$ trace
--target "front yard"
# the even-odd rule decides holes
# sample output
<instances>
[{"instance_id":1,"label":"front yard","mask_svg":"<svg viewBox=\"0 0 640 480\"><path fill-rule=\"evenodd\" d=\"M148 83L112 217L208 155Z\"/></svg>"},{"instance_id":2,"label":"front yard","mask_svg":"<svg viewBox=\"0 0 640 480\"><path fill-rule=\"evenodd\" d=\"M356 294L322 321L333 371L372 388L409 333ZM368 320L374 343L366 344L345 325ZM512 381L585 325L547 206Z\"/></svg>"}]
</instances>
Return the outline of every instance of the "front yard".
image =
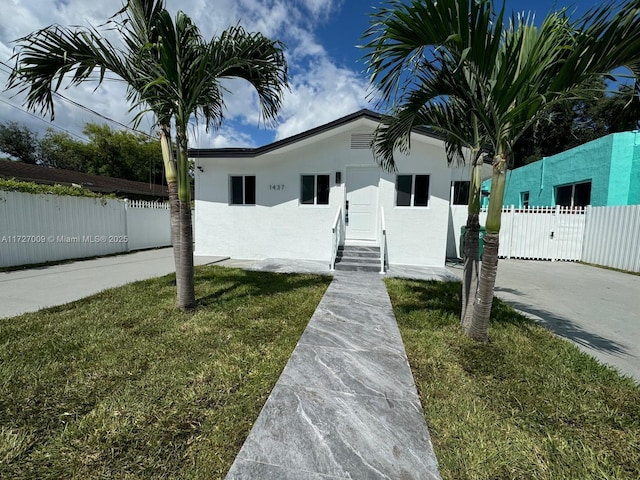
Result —
<instances>
[{"instance_id":1,"label":"front yard","mask_svg":"<svg viewBox=\"0 0 640 480\"><path fill-rule=\"evenodd\" d=\"M602 365L567 341L560 339L516 312L498 299L494 299L490 329L491 344L480 345L465 337L459 328L460 284L393 280L386 281L419 392L443 479L640 479L640 388L631 380Z\"/></svg>"},{"instance_id":2,"label":"front yard","mask_svg":"<svg viewBox=\"0 0 640 480\"><path fill-rule=\"evenodd\" d=\"M196 289L199 306L194 314L184 314L175 309L173 275L127 285L67 305L4 320L0 326L0 478L224 478L242 444L329 283L330 277L249 272L216 267L197 268ZM387 283L444 479L532 478L621 479L640 478L640 387L520 315L496 299L488 345L480 345L464 337L458 328L459 284L390 279Z\"/></svg>"},{"instance_id":3,"label":"front yard","mask_svg":"<svg viewBox=\"0 0 640 480\"><path fill-rule=\"evenodd\" d=\"M169 276L127 285L63 306L4 320L0 327L0 478L80 478L223 478L236 455L330 281L329 277L259 273L211 267L196 270L196 290L200 305L194 315L183 314L174 308L174 276Z\"/></svg>"}]
</instances>

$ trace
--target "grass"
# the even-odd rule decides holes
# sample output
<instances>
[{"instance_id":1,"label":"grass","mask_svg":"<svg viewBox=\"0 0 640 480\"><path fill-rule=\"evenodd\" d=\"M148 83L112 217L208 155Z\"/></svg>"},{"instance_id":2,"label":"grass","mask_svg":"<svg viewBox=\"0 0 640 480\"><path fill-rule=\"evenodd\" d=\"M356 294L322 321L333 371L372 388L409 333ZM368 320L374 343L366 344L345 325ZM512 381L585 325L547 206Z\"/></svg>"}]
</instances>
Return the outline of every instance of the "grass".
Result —
<instances>
[{"instance_id":1,"label":"grass","mask_svg":"<svg viewBox=\"0 0 640 480\"><path fill-rule=\"evenodd\" d=\"M116 288L70 304L4 320L0 326L0 478L76 479L95 478L223 478L235 457L331 279L327 277L250 272L214 267L201 267L196 272L196 293L200 303L195 313L186 314L176 310L174 276L167 276Z\"/></svg>"},{"instance_id":2,"label":"grass","mask_svg":"<svg viewBox=\"0 0 640 480\"><path fill-rule=\"evenodd\" d=\"M593 267L614 271L631 275L640 276L640 272L637 272L611 267L585 262L580 261L581 264Z\"/></svg>"},{"instance_id":3,"label":"grass","mask_svg":"<svg viewBox=\"0 0 640 480\"><path fill-rule=\"evenodd\" d=\"M631 379L623 377L580 351L572 344L559 338L495 299L490 328L491 343L483 345L466 338L459 329L460 284L411 281L388 279L387 285L422 402L443 479L640 479L640 389Z\"/></svg>"}]
</instances>

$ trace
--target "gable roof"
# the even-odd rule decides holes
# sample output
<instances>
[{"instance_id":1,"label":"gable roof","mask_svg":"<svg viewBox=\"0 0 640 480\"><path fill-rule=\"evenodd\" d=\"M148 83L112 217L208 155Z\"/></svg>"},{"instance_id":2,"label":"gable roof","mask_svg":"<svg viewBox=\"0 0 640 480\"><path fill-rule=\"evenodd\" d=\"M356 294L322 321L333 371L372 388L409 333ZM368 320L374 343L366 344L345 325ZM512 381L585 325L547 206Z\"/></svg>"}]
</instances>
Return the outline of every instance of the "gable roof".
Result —
<instances>
[{"instance_id":1,"label":"gable roof","mask_svg":"<svg viewBox=\"0 0 640 480\"><path fill-rule=\"evenodd\" d=\"M189 149L188 154L189 158L245 158L256 157L301 141L361 119L366 119L374 122L379 123L383 117L382 115L367 109L362 110L317 127L281 140L256 148L218 148L196 149ZM427 128L419 127L412 130L416 133L433 138L442 139L442 136Z\"/></svg>"},{"instance_id":2,"label":"gable roof","mask_svg":"<svg viewBox=\"0 0 640 480\"><path fill-rule=\"evenodd\" d=\"M20 162L8 160L0 160L0 178L19 180L51 185L58 184L70 186L77 185L97 193L112 194L121 197L126 197L134 199L168 199L168 192L166 186L90 174L76 171L52 168L40 165L27 164Z\"/></svg>"}]
</instances>

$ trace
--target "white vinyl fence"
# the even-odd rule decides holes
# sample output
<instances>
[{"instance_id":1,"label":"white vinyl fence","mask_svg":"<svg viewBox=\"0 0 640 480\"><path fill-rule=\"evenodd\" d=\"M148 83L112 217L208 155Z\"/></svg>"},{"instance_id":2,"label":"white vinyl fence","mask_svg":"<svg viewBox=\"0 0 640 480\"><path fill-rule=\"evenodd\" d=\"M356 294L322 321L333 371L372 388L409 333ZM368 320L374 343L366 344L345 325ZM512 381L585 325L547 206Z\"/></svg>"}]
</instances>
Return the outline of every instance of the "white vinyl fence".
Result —
<instances>
[{"instance_id":1,"label":"white vinyl fence","mask_svg":"<svg viewBox=\"0 0 640 480\"><path fill-rule=\"evenodd\" d=\"M79 197L0 191L0 267L6 267L120 253L136 250L170 245L170 222L168 206L162 203Z\"/></svg>"},{"instance_id":2,"label":"white vinyl fence","mask_svg":"<svg viewBox=\"0 0 640 480\"><path fill-rule=\"evenodd\" d=\"M581 256L585 224L585 209L581 208L545 207L535 207L527 209L516 209L512 207L503 209L500 240L499 256L505 258L517 258L522 259L579 261Z\"/></svg>"},{"instance_id":3,"label":"white vinyl fence","mask_svg":"<svg viewBox=\"0 0 640 480\"><path fill-rule=\"evenodd\" d=\"M526 209L518 209L511 207L503 209L500 236L499 257L510 258L561 261L579 261L632 271L640 272L640 204L635 206L570 208L556 207L537 207ZM466 224L467 206L452 206L451 211L449 240L447 253L448 257L461 257L460 244L460 228ZM480 212L480 223L484 226L486 219L486 212Z\"/></svg>"},{"instance_id":4,"label":"white vinyl fence","mask_svg":"<svg viewBox=\"0 0 640 480\"><path fill-rule=\"evenodd\" d=\"M636 272L640 272L640 204L630 206L608 207L590 207L588 211L583 252L581 260L585 262L600 265Z\"/></svg>"}]
</instances>

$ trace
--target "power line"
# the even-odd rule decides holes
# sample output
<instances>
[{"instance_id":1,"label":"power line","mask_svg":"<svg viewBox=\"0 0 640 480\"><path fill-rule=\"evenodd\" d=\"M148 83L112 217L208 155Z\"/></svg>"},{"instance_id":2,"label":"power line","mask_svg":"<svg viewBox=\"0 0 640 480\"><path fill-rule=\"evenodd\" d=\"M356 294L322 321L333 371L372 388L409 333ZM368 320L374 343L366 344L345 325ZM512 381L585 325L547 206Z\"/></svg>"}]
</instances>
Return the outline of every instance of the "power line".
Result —
<instances>
[{"instance_id":1,"label":"power line","mask_svg":"<svg viewBox=\"0 0 640 480\"><path fill-rule=\"evenodd\" d=\"M100 113L65 96L57 92L51 92L57 97L71 104L103 119L113 123L133 132L137 133L155 141L157 138L145 132L138 130ZM0 60L0 63L6 67L11 68L6 62ZM38 119L39 117L25 110L20 109ZM12 72L0 67L0 69L6 73L10 73ZM12 105L5 101L9 105L15 108L20 108ZM61 127L57 127L63 130L68 131Z\"/></svg>"},{"instance_id":2,"label":"power line","mask_svg":"<svg viewBox=\"0 0 640 480\"><path fill-rule=\"evenodd\" d=\"M83 141L88 141L87 137L82 137L70 131L51 122L46 120L39 116L21 107L19 107L10 103L4 99L0 98L0 102L4 103L9 106L19 110L45 123L47 123L52 127L63 131Z\"/></svg>"}]
</instances>

